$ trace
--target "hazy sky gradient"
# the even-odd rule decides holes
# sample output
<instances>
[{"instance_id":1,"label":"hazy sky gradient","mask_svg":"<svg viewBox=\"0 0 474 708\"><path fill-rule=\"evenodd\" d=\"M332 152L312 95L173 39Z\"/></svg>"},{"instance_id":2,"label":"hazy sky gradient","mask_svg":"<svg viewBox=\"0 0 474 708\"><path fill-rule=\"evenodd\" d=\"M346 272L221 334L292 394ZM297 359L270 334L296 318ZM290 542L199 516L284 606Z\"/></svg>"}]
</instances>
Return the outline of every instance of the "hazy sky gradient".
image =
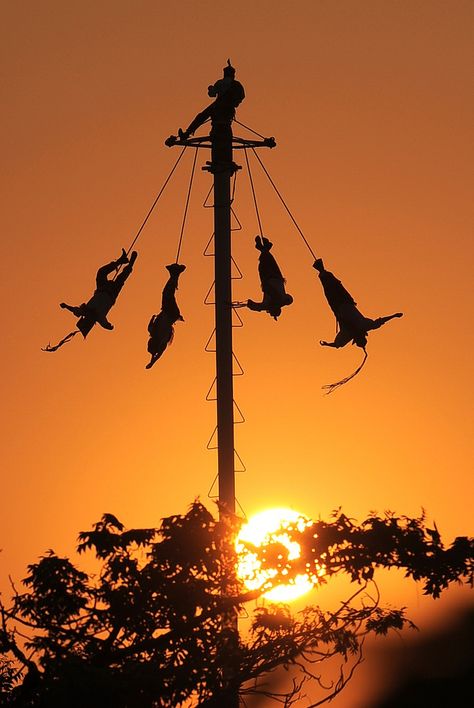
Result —
<instances>
[{"instance_id":1,"label":"hazy sky gradient","mask_svg":"<svg viewBox=\"0 0 474 708\"><path fill-rule=\"evenodd\" d=\"M331 338L335 327L306 247L256 164L253 169L265 233L269 236L295 302L276 323L266 315L240 310L246 326L235 331L234 347L246 375L235 380L235 398L247 421L236 428L236 447L248 470L237 477L237 496L247 515L272 505L289 505L313 517L341 506L359 520L373 509L417 515L423 505L446 539L472 532L472 95L473 3L459 0L242 2L80 1L3 3L1 35L4 104L2 137L3 335L3 476L0 527L0 587L7 588L7 573L23 578L26 565L51 546L59 553L72 553L76 534L110 510L128 525L157 525L162 516L183 511L196 495L205 501L216 472L216 454L205 449L215 424L215 408L204 399L215 373L213 356L202 351L213 328L213 310L202 303L212 280L212 260L201 255L212 232L212 212L201 208L212 178L200 169L208 155L200 152L182 253L186 267L177 296L186 323L177 323L174 343L151 371L145 371L148 320L159 309L166 265L174 260L192 159L189 151L137 244L140 257L110 318L116 331L94 330L85 343L78 337L54 355L39 351L74 328L74 317L58 308L60 300L79 304L92 294L96 268L127 248L179 153L162 143L207 104L207 86L218 78L229 56L248 95L236 115L240 121L277 140L277 149L259 152L315 251L340 278L369 317L402 310L406 316L369 335L369 360L359 377L327 398L320 387L350 373L360 363L360 349L322 350L317 341ZM245 169L238 174L235 209L244 229L234 235L234 256L245 277L234 284L234 299L259 298L255 239L257 225ZM387 597L429 615L416 587L389 576Z\"/></svg>"}]
</instances>

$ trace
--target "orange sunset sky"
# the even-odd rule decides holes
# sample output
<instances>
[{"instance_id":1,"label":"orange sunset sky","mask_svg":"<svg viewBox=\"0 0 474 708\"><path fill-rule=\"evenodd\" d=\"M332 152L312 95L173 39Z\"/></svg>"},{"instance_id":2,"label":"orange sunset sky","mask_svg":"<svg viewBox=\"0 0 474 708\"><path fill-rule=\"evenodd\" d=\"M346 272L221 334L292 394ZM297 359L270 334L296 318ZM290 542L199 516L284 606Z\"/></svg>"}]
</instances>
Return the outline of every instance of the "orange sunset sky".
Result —
<instances>
[{"instance_id":1,"label":"orange sunset sky","mask_svg":"<svg viewBox=\"0 0 474 708\"><path fill-rule=\"evenodd\" d=\"M212 179L201 167L209 155L200 150L181 258L187 266L177 295L185 323L177 323L174 343L151 371L145 371L148 320L159 309L167 265L175 257L193 154L189 149L139 240L135 270L110 316L115 332L95 328L86 341L79 337L52 355L40 349L74 329L74 317L57 306L63 300L79 305L92 294L96 269L128 247L178 155L179 148L166 149L163 141L208 104L207 86L219 78L229 56L247 93L236 118L265 135L276 136L277 148L259 152L314 250L344 283L368 317L402 311L406 316L369 335L369 359L361 375L330 396L322 395L321 386L346 376L360 363L361 351L350 346L340 351L319 348L318 340L332 337L335 325L306 247L259 168L252 162L262 221L295 302L276 322L267 315L240 309L245 327L234 330L234 350L246 374L235 379L235 399L247 420L236 428L236 448L247 469L237 476L237 498L247 515L271 506L289 506L315 518L339 506L360 521L371 509L417 516L423 506L446 540L473 532L472 430L472 60L474 3L462 0L309 0L244 2L132 0L3 2L1 30L3 104L2 127L2 278L3 323L2 468L0 527L0 587L8 594L8 573L20 581L27 565L50 547L60 554L73 554L77 532L87 528L108 510L129 526L157 526L163 516L183 512L197 495L205 502L216 472L216 454L205 449L215 425L215 407L204 399L214 377L214 359L203 349L213 328L213 309L202 304L213 279L212 260L202 255L212 232L212 212L201 207ZM260 299L254 238L258 229L245 168L238 176L234 209L244 228L233 236L233 255L245 277L233 283L235 300ZM420 588L396 575L387 578L386 600L408 606L422 628L435 621L438 611L469 600L466 591L452 590L439 603L423 600ZM365 685L360 678L352 693L332 705L358 708ZM246 167L241 151L234 160ZM238 125L233 133L248 136Z\"/></svg>"}]
</instances>

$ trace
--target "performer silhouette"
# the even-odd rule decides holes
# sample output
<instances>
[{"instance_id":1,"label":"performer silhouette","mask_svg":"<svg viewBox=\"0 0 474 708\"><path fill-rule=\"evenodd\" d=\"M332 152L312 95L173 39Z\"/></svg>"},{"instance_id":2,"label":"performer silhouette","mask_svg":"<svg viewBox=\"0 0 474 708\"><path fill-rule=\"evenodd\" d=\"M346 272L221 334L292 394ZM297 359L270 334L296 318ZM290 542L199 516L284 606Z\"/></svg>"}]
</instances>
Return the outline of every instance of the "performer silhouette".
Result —
<instances>
[{"instance_id":1,"label":"performer silhouette","mask_svg":"<svg viewBox=\"0 0 474 708\"><path fill-rule=\"evenodd\" d=\"M325 269L322 259L318 258L312 266L318 271L319 276L327 301L335 316L338 324L339 330L332 342L320 341L321 346L340 348L345 346L350 342L364 349L367 343L368 332L379 328L392 319L402 317L403 313L399 312L391 315L372 319L364 316L357 308L357 304L339 280L330 272Z\"/></svg>"},{"instance_id":2,"label":"performer silhouette","mask_svg":"<svg viewBox=\"0 0 474 708\"><path fill-rule=\"evenodd\" d=\"M107 319L108 313L115 303L118 296L133 269L134 263L137 257L137 252L133 251L129 259L123 248L119 258L99 268L96 277L96 289L93 295L87 303L83 303L79 306L74 306L64 303L60 303L61 308L69 310L79 319L77 326L85 338L96 322L105 329L112 330L113 326ZM108 279L109 275L118 269L121 265L125 266L114 279Z\"/></svg>"},{"instance_id":3,"label":"performer silhouette","mask_svg":"<svg viewBox=\"0 0 474 708\"><path fill-rule=\"evenodd\" d=\"M148 326L148 332L150 336L147 349L151 355L151 359L145 368L150 369L162 355L167 347L172 341L174 334L174 324L178 321L184 321L176 301L175 294L178 287L179 275L185 270L186 266L175 263L165 266L169 272L169 278L162 292L162 303L160 313L152 316Z\"/></svg>"},{"instance_id":4,"label":"performer silhouette","mask_svg":"<svg viewBox=\"0 0 474 708\"><path fill-rule=\"evenodd\" d=\"M256 236L255 242L255 246L260 252L258 269L263 293L263 298L262 302L258 303L250 299L247 302L247 307L254 311L266 311L276 320L281 314L281 308L291 304L293 300L292 296L286 293L285 288L285 280L277 263L270 251L273 245L266 237Z\"/></svg>"},{"instance_id":5,"label":"performer silhouette","mask_svg":"<svg viewBox=\"0 0 474 708\"><path fill-rule=\"evenodd\" d=\"M204 123L210 118L213 129L216 124L230 125L235 116L235 110L245 97L245 92L241 83L235 80L235 69L228 60L227 65L223 70L223 77L208 87L208 95L217 99L208 106L194 118L186 130L178 129L178 135L180 140L186 140ZM173 136L166 141L166 144L173 144L176 138Z\"/></svg>"}]
</instances>

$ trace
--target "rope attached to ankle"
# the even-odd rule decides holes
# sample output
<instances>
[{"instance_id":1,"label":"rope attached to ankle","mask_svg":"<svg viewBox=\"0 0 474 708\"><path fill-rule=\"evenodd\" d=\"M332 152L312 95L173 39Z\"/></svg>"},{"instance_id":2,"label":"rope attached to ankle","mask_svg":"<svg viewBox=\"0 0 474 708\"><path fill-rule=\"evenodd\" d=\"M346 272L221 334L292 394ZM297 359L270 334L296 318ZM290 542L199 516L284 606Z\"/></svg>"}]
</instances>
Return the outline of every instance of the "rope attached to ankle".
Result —
<instances>
[{"instance_id":1,"label":"rope attached to ankle","mask_svg":"<svg viewBox=\"0 0 474 708\"><path fill-rule=\"evenodd\" d=\"M128 256L133 248L153 211L160 198L178 165L186 150L186 146L184 146L176 161L164 183L159 192L155 200L149 210L137 233L134 238L127 251Z\"/></svg>"},{"instance_id":2,"label":"rope attached to ankle","mask_svg":"<svg viewBox=\"0 0 474 708\"><path fill-rule=\"evenodd\" d=\"M166 187L186 150L186 146L184 146L169 174L159 192L143 221L127 251L126 252L127 256L129 255L142 232L155 207ZM49 343L46 347L42 348L42 351L49 352L54 352L72 339L80 330L75 330L67 335L56 345L52 346ZM116 279L121 269L123 264L120 264L115 273L113 280ZM194 165L196 160L196 155L195 157Z\"/></svg>"}]
</instances>

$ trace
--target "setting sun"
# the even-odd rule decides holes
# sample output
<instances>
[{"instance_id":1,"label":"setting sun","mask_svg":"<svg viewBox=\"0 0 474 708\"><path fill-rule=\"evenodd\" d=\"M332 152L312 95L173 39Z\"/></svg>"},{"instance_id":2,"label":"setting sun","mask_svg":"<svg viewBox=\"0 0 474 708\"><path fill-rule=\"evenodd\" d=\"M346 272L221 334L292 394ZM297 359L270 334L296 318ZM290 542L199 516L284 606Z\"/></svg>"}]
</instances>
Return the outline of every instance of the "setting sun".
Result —
<instances>
[{"instance_id":1,"label":"setting sun","mask_svg":"<svg viewBox=\"0 0 474 708\"><path fill-rule=\"evenodd\" d=\"M287 556L278 556L283 562L297 560L301 554L300 543L290 538L289 529L295 529L302 532L306 528L312 526L313 522L302 514L287 508L272 508L259 513L254 516L242 527L236 540L236 549L239 556L237 573L249 590L256 590L271 582L278 574L277 568L267 568L263 569L257 553L252 551L252 546L257 549L276 543L280 544L287 549ZM296 575L285 583L279 582L271 587L262 597L275 602L290 602L310 591L324 573L323 567L318 567L317 572L310 572ZM288 575L288 570L283 568L282 575Z\"/></svg>"}]
</instances>

